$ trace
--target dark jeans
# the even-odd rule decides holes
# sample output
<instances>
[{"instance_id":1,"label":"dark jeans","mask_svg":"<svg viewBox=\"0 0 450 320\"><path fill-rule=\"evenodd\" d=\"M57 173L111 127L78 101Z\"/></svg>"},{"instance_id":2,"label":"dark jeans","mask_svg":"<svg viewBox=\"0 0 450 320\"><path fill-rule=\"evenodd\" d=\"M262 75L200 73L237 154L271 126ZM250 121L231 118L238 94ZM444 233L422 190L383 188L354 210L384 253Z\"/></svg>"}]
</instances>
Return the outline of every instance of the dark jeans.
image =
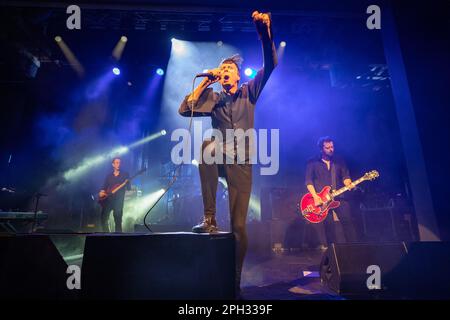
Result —
<instances>
[{"instance_id":1,"label":"dark jeans","mask_svg":"<svg viewBox=\"0 0 450 320\"><path fill-rule=\"evenodd\" d=\"M122 232L122 224L123 208L123 204L120 204L108 203L102 208L101 215L101 221L103 232L110 232L108 224L108 222L111 211L113 211L113 213L115 224L115 232Z\"/></svg>"},{"instance_id":2,"label":"dark jeans","mask_svg":"<svg viewBox=\"0 0 450 320\"><path fill-rule=\"evenodd\" d=\"M236 241L236 288L240 289L240 281L243 263L247 249L248 243L246 229L246 224L247 214L251 192L252 180L252 164L210 164L200 163L199 168L203 201L205 216L215 216L216 212L216 195L219 176L226 178L228 188L231 230L234 234Z\"/></svg>"},{"instance_id":3,"label":"dark jeans","mask_svg":"<svg viewBox=\"0 0 450 320\"><path fill-rule=\"evenodd\" d=\"M336 209L334 209L339 220L339 222L334 221L333 216L333 210L330 210L326 219L324 222L325 224L325 228L326 238L327 244L336 243L348 243L357 241L357 237L351 213L351 207L347 201L341 201L340 206Z\"/></svg>"}]
</instances>

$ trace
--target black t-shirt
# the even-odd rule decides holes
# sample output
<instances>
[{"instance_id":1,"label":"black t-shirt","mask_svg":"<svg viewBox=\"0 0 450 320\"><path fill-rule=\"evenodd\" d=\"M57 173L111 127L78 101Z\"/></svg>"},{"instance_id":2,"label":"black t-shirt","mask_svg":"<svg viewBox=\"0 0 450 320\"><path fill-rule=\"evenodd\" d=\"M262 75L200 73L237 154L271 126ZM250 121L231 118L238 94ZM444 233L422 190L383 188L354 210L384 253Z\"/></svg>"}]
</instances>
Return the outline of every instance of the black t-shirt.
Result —
<instances>
[{"instance_id":1,"label":"black t-shirt","mask_svg":"<svg viewBox=\"0 0 450 320\"><path fill-rule=\"evenodd\" d=\"M110 193L112 189L121 184L127 179L129 178L129 174L126 172L119 171L119 175L115 176L113 172L112 172L106 176L102 189ZM112 195L109 196L108 201L117 205L123 205L125 193L126 190L131 190L131 187L129 181L125 186Z\"/></svg>"},{"instance_id":2,"label":"black t-shirt","mask_svg":"<svg viewBox=\"0 0 450 320\"><path fill-rule=\"evenodd\" d=\"M349 171L346 164L343 159L335 156L331 159L330 164L330 171L328 168L326 163L322 161L321 157L315 157L311 159L307 162L305 177L305 185L313 185L318 194L325 186L332 186L332 165L335 169L336 179L336 189L343 187L343 180L350 179Z\"/></svg>"}]
</instances>

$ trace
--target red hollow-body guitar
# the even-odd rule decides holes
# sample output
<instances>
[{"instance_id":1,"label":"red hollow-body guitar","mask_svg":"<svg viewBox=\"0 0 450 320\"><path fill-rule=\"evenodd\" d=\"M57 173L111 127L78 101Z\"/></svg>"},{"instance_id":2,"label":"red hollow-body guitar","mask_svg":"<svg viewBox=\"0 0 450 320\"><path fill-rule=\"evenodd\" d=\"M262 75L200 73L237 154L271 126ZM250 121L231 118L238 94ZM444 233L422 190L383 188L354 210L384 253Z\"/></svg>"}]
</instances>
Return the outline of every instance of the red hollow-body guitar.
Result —
<instances>
[{"instance_id":1,"label":"red hollow-body guitar","mask_svg":"<svg viewBox=\"0 0 450 320\"><path fill-rule=\"evenodd\" d=\"M305 219L312 223L319 223L325 220L328 214L329 210L339 207L340 203L339 201L334 200L334 198L351 189L348 187L344 187L334 191L332 191L330 186L326 186L317 194L322 200L323 204L316 206L314 200L313 196L309 193L305 194L301 199L299 206L302 214ZM374 170L367 173L363 176L357 180L353 182L355 186L364 181L369 180L373 180L379 177L379 173Z\"/></svg>"}]
</instances>

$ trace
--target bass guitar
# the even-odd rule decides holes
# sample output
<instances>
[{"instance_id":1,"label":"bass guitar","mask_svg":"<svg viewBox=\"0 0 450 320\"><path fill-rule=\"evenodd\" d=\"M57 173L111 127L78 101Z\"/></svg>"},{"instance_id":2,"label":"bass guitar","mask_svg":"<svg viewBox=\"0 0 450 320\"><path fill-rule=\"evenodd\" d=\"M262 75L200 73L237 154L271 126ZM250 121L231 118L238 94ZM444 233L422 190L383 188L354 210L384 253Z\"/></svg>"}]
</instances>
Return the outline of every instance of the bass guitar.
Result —
<instances>
[{"instance_id":1,"label":"bass guitar","mask_svg":"<svg viewBox=\"0 0 450 320\"><path fill-rule=\"evenodd\" d=\"M125 187L127 183L131 181L138 176L147 170L148 169L144 168L137 172L136 174L129 178L124 181L123 183L119 184L113 186L107 190L105 195L101 197L99 195L98 202L102 207L105 206L107 200L114 194L120 190L124 187Z\"/></svg>"}]
</instances>

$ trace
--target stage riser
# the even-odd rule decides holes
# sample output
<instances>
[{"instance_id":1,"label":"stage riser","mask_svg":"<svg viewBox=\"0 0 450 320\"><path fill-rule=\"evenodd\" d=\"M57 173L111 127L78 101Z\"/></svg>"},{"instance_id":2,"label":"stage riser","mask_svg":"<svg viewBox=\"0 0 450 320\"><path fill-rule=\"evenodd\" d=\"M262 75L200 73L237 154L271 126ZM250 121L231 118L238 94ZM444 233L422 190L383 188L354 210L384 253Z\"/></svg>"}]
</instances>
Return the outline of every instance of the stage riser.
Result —
<instances>
[{"instance_id":1,"label":"stage riser","mask_svg":"<svg viewBox=\"0 0 450 320\"><path fill-rule=\"evenodd\" d=\"M86 299L233 299L235 292L235 259L234 236L228 233L220 235L199 235L187 233L164 233L160 234L111 236L90 236L86 238L85 250L82 268L82 297Z\"/></svg>"}]
</instances>

